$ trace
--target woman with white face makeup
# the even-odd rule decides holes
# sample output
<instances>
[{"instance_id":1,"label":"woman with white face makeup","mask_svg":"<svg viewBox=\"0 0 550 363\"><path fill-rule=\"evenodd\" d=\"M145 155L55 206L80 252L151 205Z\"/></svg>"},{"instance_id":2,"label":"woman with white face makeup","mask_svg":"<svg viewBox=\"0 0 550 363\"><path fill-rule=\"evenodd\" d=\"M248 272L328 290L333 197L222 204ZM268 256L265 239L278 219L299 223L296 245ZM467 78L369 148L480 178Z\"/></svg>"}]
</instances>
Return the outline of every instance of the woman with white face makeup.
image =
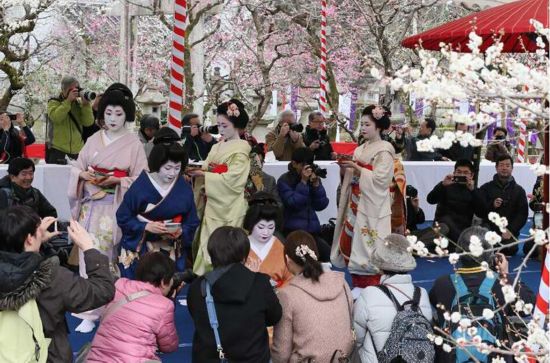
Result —
<instances>
[{"instance_id":1,"label":"woman with white face makeup","mask_svg":"<svg viewBox=\"0 0 550 363\"><path fill-rule=\"evenodd\" d=\"M275 198L270 194L266 192L258 192L253 195L249 201L249 206L244 221L243 228L248 231L250 244L250 251L245 264L248 268L254 272L259 272L269 275L272 281L272 284L278 288L283 286L291 279L292 275L285 264L284 255L284 245L274 234L279 226L280 222L280 208Z\"/></svg>"},{"instance_id":2,"label":"woman with white face makeup","mask_svg":"<svg viewBox=\"0 0 550 363\"><path fill-rule=\"evenodd\" d=\"M81 223L92 236L94 247L109 258L113 274L118 274L117 262L119 241L121 234L116 222L115 214L126 192L132 183L147 166L147 162L143 148L137 136L124 127L126 122L133 122L135 117L135 106L132 93L125 85L115 83L106 90L99 104L98 117L105 125L103 129L88 138L76 161L72 165L68 190L69 201L73 218ZM90 332L95 326L94 321L99 318L101 311L95 310L78 315L84 320L76 329L81 332ZM87 277L83 251L79 251L79 268L81 276Z\"/></svg>"},{"instance_id":3,"label":"woman with white face makeup","mask_svg":"<svg viewBox=\"0 0 550 363\"><path fill-rule=\"evenodd\" d=\"M120 245L119 266L122 276L127 278L134 279L136 266L140 256L150 251L161 251L175 261L177 271L184 271L186 267L186 257L190 257L190 251L195 231L199 224L195 206L193 192L190 184L183 178L182 174L188 162L188 157L183 146L176 143L163 144L159 143L152 148L148 161L149 165L149 172L143 171L125 195L124 199L117 212L117 222L123 233Z\"/></svg>"},{"instance_id":4,"label":"woman with white face makeup","mask_svg":"<svg viewBox=\"0 0 550 363\"><path fill-rule=\"evenodd\" d=\"M245 129L249 119L243 104L238 100L232 99L217 106L217 123L222 141L214 145L203 165L201 170L192 170L187 173L194 177L204 177L204 183L198 193L206 198L206 202L199 232L193 246L194 262L193 270L197 275L202 275L212 269L211 261L207 251L207 244L209 236L219 227L226 226L241 227L247 208L247 203L244 196L244 192L250 169L250 161L249 156L251 148L247 141L241 140L239 134L239 129Z\"/></svg>"},{"instance_id":5,"label":"woman with white face makeup","mask_svg":"<svg viewBox=\"0 0 550 363\"><path fill-rule=\"evenodd\" d=\"M382 140L382 132L391 126L387 110L380 106L371 105L365 108L362 113L360 132L367 141L356 149L352 161L343 161L339 164L346 169L344 180L342 184L341 196L331 255L331 262L338 267L348 267L355 287L364 288L371 285L377 285L380 278L379 271L370 261L370 255L376 241L381 241L391 233L391 204L390 187L394 173L393 163L395 155L394 148L389 142Z\"/></svg>"}]
</instances>

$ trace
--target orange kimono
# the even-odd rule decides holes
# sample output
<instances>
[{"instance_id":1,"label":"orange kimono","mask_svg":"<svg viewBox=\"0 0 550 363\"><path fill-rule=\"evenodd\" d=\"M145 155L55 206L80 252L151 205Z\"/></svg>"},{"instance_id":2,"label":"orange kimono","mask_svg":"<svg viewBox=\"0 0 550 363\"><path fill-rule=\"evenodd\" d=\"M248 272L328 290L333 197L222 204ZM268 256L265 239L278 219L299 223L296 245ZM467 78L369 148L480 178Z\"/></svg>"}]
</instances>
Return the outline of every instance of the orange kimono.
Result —
<instances>
[{"instance_id":1,"label":"orange kimono","mask_svg":"<svg viewBox=\"0 0 550 363\"><path fill-rule=\"evenodd\" d=\"M250 270L263 273L269 275L276 284L277 289L285 284L293 277L286 265L284 257L284 245L275 237L275 239L272 246L264 260L261 260L251 248L245 264Z\"/></svg>"}]
</instances>

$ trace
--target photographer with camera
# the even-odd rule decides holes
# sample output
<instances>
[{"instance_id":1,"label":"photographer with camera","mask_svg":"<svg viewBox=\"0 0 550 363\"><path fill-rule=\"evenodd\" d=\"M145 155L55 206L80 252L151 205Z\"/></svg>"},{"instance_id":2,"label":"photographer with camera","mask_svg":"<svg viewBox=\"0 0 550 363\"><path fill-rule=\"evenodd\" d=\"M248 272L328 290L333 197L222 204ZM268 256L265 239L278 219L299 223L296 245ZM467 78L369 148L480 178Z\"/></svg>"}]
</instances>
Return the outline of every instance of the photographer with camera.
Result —
<instances>
[{"instance_id":1,"label":"photographer with camera","mask_svg":"<svg viewBox=\"0 0 550 363\"><path fill-rule=\"evenodd\" d=\"M513 169L513 161L511 155L502 155L495 161L496 173L493 178L493 180L482 185L479 190L479 198L482 205L478 214L484 221L484 225L501 235L502 239L501 244L504 245L514 242L514 238L518 238L520 231L527 221L528 215L528 203L525 190L519 185L515 181L512 175ZM489 221L488 214L495 211L499 216L507 218L508 223L506 232L501 232L499 228L493 223ZM515 255L518 249L517 245L502 249L501 253L510 256Z\"/></svg>"},{"instance_id":2,"label":"photographer with camera","mask_svg":"<svg viewBox=\"0 0 550 363\"><path fill-rule=\"evenodd\" d=\"M9 114L5 111L0 111L0 163L8 163L11 159L24 156L25 152L25 147L34 143L35 139L34 135L31 130L26 124L22 113L18 113L14 115ZM18 131L14 126L14 122L19 129Z\"/></svg>"},{"instance_id":3,"label":"photographer with camera","mask_svg":"<svg viewBox=\"0 0 550 363\"><path fill-rule=\"evenodd\" d=\"M451 241L456 242L462 231L466 228L472 226L472 219L477 207L474 179L474 167L470 161L464 159L456 161L453 174L446 175L442 181L438 183L428 195L426 200L431 204L437 204L434 221L449 228L449 232L447 236ZM454 252L455 246L452 242L449 245L449 250ZM421 240L428 245L434 241L428 241Z\"/></svg>"},{"instance_id":4,"label":"photographer with camera","mask_svg":"<svg viewBox=\"0 0 550 363\"><path fill-rule=\"evenodd\" d=\"M309 124L306 128L303 138L305 145L311 149L314 152L315 160L333 160L336 158L336 154L333 150L325 126L326 121L324 115L320 112L316 111L309 114L308 119Z\"/></svg>"},{"instance_id":5,"label":"photographer with camera","mask_svg":"<svg viewBox=\"0 0 550 363\"><path fill-rule=\"evenodd\" d=\"M43 194L36 188L32 187L32 183L34 178L35 166L34 162L28 158L11 158L8 168L8 174L0 180L0 210L16 205L25 205L33 209L41 218L49 217L57 217L57 211L49 202Z\"/></svg>"},{"instance_id":6,"label":"photographer with camera","mask_svg":"<svg viewBox=\"0 0 550 363\"><path fill-rule=\"evenodd\" d=\"M138 133L139 141L143 144L145 153L148 158L154 145L153 140L156 133L160 128L160 121L155 115L145 114L140 121L140 128Z\"/></svg>"},{"instance_id":7,"label":"photographer with camera","mask_svg":"<svg viewBox=\"0 0 550 363\"><path fill-rule=\"evenodd\" d=\"M285 236L291 232L298 230L303 230L313 235L316 239L321 257L321 261L328 261L330 256L330 248L328 244L320 238L321 226L318 218L316 212L324 210L330 204L320 178L326 178L326 169L322 169L314 164L314 154L310 149L303 147L295 150L292 155L292 159L288 166L288 172L282 175L277 182L277 187L279 194L284 206L284 227L283 229Z\"/></svg>"},{"instance_id":8,"label":"photographer with camera","mask_svg":"<svg viewBox=\"0 0 550 363\"><path fill-rule=\"evenodd\" d=\"M305 147L302 135L303 129L303 125L296 123L296 118L294 113L290 110L284 110L279 116L279 122L275 129L269 132L266 136L266 143L268 146L268 151L272 151L278 161L290 161L294 150Z\"/></svg>"},{"instance_id":9,"label":"photographer with camera","mask_svg":"<svg viewBox=\"0 0 550 363\"><path fill-rule=\"evenodd\" d=\"M178 347L178 336L175 325L175 310L173 300L178 290L183 286L182 281L175 287L175 263L162 252L150 252L140 257L136 272L136 280L121 278L116 281L115 286L116 290L114 299L106 308L102 316L101 323L91 345L90 350L86 357L86 362L137 362L150 361L160 362L156 352L175 352Z\"/></svg>"},{"instance_id":10,"label":"photographer with camera","mask_svg":"<svg viewBox=\"0 0 550 363\"><path fill-rule=\"evenodd\" d=\"M202 126L200 123L200 117L196 114L191 113L185 115L182 120L182 125L181 137L183 141L183 145L189 157L189 160L196 161L202 161L206 159L213 145L217 143L216 139L213 138L212 133L216 134L218 133L217 126Z\"/></svg>"},{"instance_id":11,"label":"photographer with camera","mask_svg":"<svg viewBox=\"0 0 550 363\"><path fill-rule=\"evenodd\" d=\"M500 127L496 127L494 133L494 137L493 141L488 144L485 155L485 159L494 162L501 156L506 155L511 155L510 150L510 145L507 139L507 132L506 128Z\"/></svg>"},{"instance_id":12,"label":"photographer with camera","mask_svg":"<svg viewBox=\"0 0 550 363\"><path fill-rule=\"evenodd\" d=\"M47 112L46 162L53 164L66 164L65 156L76 160L80 151L84 145L82 134L83 128L94 124L94 118L91 104L95 99L97 95L93 92L81 89L77 79L69 76L64 76L61 82L61 93L58 98L53 98L48 101Z\"/></svg>"}]
</instances>

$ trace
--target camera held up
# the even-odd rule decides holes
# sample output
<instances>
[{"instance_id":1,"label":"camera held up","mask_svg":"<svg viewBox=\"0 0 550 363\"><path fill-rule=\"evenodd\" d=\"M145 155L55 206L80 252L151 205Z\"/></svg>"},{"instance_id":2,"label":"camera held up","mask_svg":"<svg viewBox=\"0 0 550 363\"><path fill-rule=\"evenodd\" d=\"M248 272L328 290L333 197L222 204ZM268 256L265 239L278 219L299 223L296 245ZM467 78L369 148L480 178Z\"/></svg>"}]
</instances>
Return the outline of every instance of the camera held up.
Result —
<instances>
[{"instance_id":1,"label":"camera held up","mask_svg":"<svg viewBox=\"0 0 550 363\"><path fill-rule=\"evenodd\" d=\"M89 102L91 102L95 100L97 96L98 95L94 92L89 90L82 89L84 88L79 87L78 89L79 97Z\"/></svg>"},{"instance_id":2,"label":"camera held up","mask_svg":"<svg viewBox=\"0 0 550 363\"><path fill-rule=\"evenodd\" d=\"M209 126L197 125L199 132L199 134L204 133L217 134L219 133L218 128L218 126L216 125ZM182 136L186 135L191 133L192 126L191 126L185 125L187 126L183 126L181 132Z\"/></svg>"},{"instance_id":3,"label":"camera held up","mask_svg":"<svg viewBox=\"0 0 550 363\"><path fill-rule=\"evenodd\" d=\"M318 165L313 163L313 164L310 165L312 169L312 171L317 177L325 179L327 176L327 169L322 168Z\"/></svg>"}]
</instances>

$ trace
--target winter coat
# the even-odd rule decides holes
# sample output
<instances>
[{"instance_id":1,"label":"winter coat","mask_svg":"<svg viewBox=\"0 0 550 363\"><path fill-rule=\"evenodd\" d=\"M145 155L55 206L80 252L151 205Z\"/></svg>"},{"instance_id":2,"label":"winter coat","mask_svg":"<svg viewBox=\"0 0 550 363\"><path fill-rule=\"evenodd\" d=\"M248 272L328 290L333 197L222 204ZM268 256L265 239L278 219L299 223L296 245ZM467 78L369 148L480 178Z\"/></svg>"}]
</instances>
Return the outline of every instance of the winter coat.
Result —
<instances>
[{"instance_id":1,"label":"winter coat","mask_svg":"<svg viewBox=\"0 0 550 363\"><path fill-rule=\"evenodd\" d=\"M430 152L428 151L418 151L416 142L429 138L425 136L417 136L415 137L403 137L395 139L396 145L400 148L404 148L406 151L406 161L438 161L442 160L442 155L437 151Z\"/></svg>"},{"instance_id":2,"label":"winter coat","mask_svg":"<svg viewBox=\"0 0 550 363\"><path fill-rule=\"evenodd\" d=\"M508 141L504 141L500 140L502 141L494 141L488 145L486 151L485 155L485 159L494 162L501 156L507 155L511 155L510 150L509 152L510 147Z\"/></svg>"},{"instance_id":3,"label":"winter coat","mask_svg":"<svg viewBox=\"0 0 550 363\"><path fill-rule=\"evenodd\" d=\"M479 188L478 194L481 205L479 215L490 228L494 231L499 231L498 227L488 220L488 216L489 212L496 212L502 217L506 217L508 221L508 229L516 238L527 221L528 215L528 203L525 190L519 185L515 181L513 177L506 183L502 183L495 174L492 181L486 183ZM496 198L503 198L503 203L499 208L495 208L493 203Z\"/></svg>"},{"instance_id":4,"label":"winter coat","mask_svg":"<svg viewBox=\"0 0 550 363\"><path fill-rule=\"evenodd\" d=\"M36 140L34 135L29 127L27 126L22 127L20 132L12 125L8 131L0 129L0 162L7 163L13 158L25 156L25 146L33 144Z\"/></svg>"},{"instance_id":5,"label":"winter coat","mask_svg":"<svg viewBox=\"0 0 550 363\"><path fill-rule=\"evenodd\" d=\"M450 148L445 150L446 149L438 149L438 150L442 156L447 158L450 160L455 161L463 159L473 162L473 159L475 150L473 146L469 145L465 147L458 142L454 142Z\"/></svg>"},{"instance_id":6,"label":"winter coat","mask_svg":"<svg viewBox=\"0 0 550 363\"><path fill-rule=\"evenodd\" d=\"M186 150L188 154L189 160L199 161L206 160L207 157L213 145L217 143L216 139L213 138L211 142L206 142L202 139L200 135L193 137L190 135L186 135L183 145Z\"/></svg>"},{"instance_id":7,"label":"winter coat","mask_svg":"<svg viewBox=\"0 0 550 363\"><path fill-rule=\"evenodd\" d=\"M0 180L0 210L5 209L13 205L25 205L30 207L42 218L49 216L57 217L57 210L49 202L39 189L32 187L26 190L22 188L12 184L9 175L7 175Z\"/></svg>"},{"instance_id":8,"label":"winter coat","mask_svg":"<svg viewBox=\"0 0 550 363\"><path fill-rule=\"evenodd\" d=\"M321 144L319 148L313 150L315 158L315 160L332 160L332 155L333 149L326 131L319 132L318 130L312 128L308 125L305 130L303 134L303 141L306 147L309 147L313 141L320 140Z\"/></svg>"},{"instance_id":9,"label":"winter coat","mask_svg":"<svg viewBox=\"0 0 550 363\"><path fill-rule=\"evenodd\" d=\"M91 105L83 105L76 101L72 102L66 99L53 98L48 101L47 108L47 112L49 120L53 132L52 137L51 147L64 153L71 154L78 154L84 145L82 134L84 126L90 126L94 124L94 117ZM69 115L71 112L76 122L73 121Z\"/></svg>"},{"instance_id":10,"label":"winter coat","mask_svg":"<svg viewBox=\"0 0 550 363\"><path fill-rule=\"evenodd\" d=\"M277 293L283 309L283 317L275 327L272 349L272 357L273 363L301 362L300 358L306 362L310 359L316 362L330 362L335 351L339 350L344 354L349 354L353 347L351 311L353 307L350 290L344 278L344 273L327 271L320 276L319 282L315 282L301 275L296 276Z\"/></svg>"},{"instance_id":11,"label":"winter coat","mask_svg":"<svg viewBox=\"0 0 550 363\"><path fill-rule=\"evenodd\" d=\"M380 289L375 286L370 286L363 290L354 307L354 322L357 339L357 345L362 363L378 363L376 352L382 350L390 334L392 324L397 312L392 302ZM381 278L380 284L387 286L400 304L413 298L414 288L411 275L407 274L397 274L392 276L384 275ZM432 310L426 290L421 287L421 296L419 306L424 316L431 322L432 317Z\"/></svg>"},{"instance_id":12,"label":"winter coat","mask_svg":"<svg viewBox=\"0 0 550 363\"><path fill-rule=\"evenodd\" d=\"M44 336L42 323L36 301L42 290L51 282L52 268L52 260L46 260L38 254L28 252L23 254L4 252L0 252L0 361L5 363L32 362L46 362L48 355L48 346L51 341ZM36 341L32 342L29 332Z\"/></svg>"},{"instance_id":13,"label":"winter coat","mask_svg":"<svg viewBox=\"0 0 550 363\"><path fill-rule=\"evenodd\" d=\"M289 166L290 171L282 175L277 182L277 188L285 209L284 218L284 229L289 231L300 230L304 230L310 233L319 233L321 229L320 223L315 211L322 211L328 206L329 202L324 187L320 183L318 187L302 183L298 174Z\"/></svg>"},{"instance_id":14,"label":"winter coat","mask_svg":"<svg viewBox=\"0 0 550 363\"><path fill-rule=\"evenodd\" d=\"M269 276L251 271L242 264L233 264L228 269L212 286L211 291L215 304L219 327L220 340L227 358L232 363L268 363L270 359L267 328L276 324L281 318L281 307L269 281ZM192 350L192 362L203 363L219 363L219 358L212 329L209 322L205 299L206 294L203 282L206 277L202 276L194 281L190 287L188 297L188 308L193 320L195 328Z\"/></svg>"},{"instance_id":15,"label":"winter coat","mask_svg":"<svg viewBox=\"0 0 550 363\"><path fill-rule=\"evenodd\" d=\"M459 236L463 229L471 226L473 217L477 204L475 196L475 191L470 191L465 185L454 183L448 186L444 186L440 181L427 196L428 203L433 204L437 204L434 221L448 224L451 231L450 237L453 241L457 241Z\"/></svg>"},{"instance_id":16,"label":"winter coat","mask_svg":"<svg viewBox=\"0 0 550 363\"><path fill-rule=\"evenodd\" d=\"M125 297L140 291L147 291L151 293L122 306L107 317L100 325L92 343L91 349L87 358L87 362L122 362L135 363L150 360L159 360L155 353L157 349L163 352L172 352L178 349L178 337L175 325L174 303L162 294L162 290L149 283L121 278L115 283L116 291L114 300L107 306L106 311L114 304Z\"/></svg>"},{"instance_id":17,"label":"winter coat","mask_svg":"<svg viewBox=\"0 0 550 363\"><path fill-rule=\"evenodd\" d=\"M107 257L94 249L83 252L86 266L87 279L82 278L65 268L60 266L56 256L45 260L40 264L41 268L31 268L29 262L41 256L27 252L16 254L0 251L0 301L7 299L12 299L14 295L27 295L33 292L25 282L35 274L40 276L44 264L49 264L47 269L51 274L51 280L46 284L40 285L40 291L37 301L45 336L52 339L48 349L48 362L57 363L72 362L72 350L69 343L67 324L65 317L66 312L78 313L97 308L112 300L115 291Z\"/></svg>"},{"instance_id":18,"label":"winter coat","mask_svg":"<svg viewBox=\"0 0 550 363\"><path fill-rule=\"evenodd\" d=\"M271 130L265 137L266 143L268 147L268 151L273 151L275 156L278 161L291 161L294 150L305 147L302 134L301 134L296 142L295 142L290 139L290 136L284 136L280 134L281 125L278 125L275 129Z\"/></svg>"}]
</instances>

